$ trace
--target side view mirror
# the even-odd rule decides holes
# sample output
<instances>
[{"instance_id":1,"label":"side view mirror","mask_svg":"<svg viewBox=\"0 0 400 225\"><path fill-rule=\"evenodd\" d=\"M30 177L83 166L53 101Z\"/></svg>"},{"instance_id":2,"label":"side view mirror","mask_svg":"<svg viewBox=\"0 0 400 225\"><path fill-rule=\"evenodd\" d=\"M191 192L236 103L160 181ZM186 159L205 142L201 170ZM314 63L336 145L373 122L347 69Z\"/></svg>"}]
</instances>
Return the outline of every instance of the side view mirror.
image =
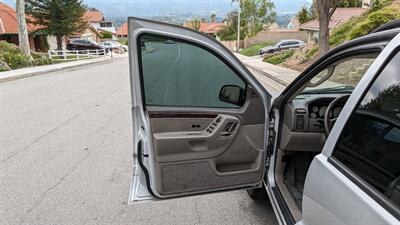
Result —
<instances>
[{"instance_id":1,"label":"side view mirror","mask_svg":"<svg viewBox=\"0 0 400 225\"><path fill-rule=\"evenodd\" d=\"M239 86L235 85L224 85L221 89L220 91L219 98L221 101L229 103L236 105L241 106L244 104L245 100L245 90Z\"/></svg>"}]
</instances>

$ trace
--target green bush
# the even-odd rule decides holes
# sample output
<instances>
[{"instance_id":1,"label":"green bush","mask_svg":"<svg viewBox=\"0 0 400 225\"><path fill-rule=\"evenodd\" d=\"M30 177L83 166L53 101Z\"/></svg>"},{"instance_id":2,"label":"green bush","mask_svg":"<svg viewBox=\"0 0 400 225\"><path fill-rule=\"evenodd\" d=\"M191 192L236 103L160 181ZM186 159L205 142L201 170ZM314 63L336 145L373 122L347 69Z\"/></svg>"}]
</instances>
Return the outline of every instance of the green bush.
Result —
<instances>
[{"instance_id":1,"label":"green bush","mask_svg":"<svg viewBox=\"0 0 400 225\"><path fill-rule=\"evenodd\" d=\"M0 41L0 53L9 52L16 54L21 53L20 49L17 46L13 44L11 44L5 41Z\"/></svg>"},{"instance_id":2,"label":"green bush","mask_svg":"<svg viewBox=\"0 0 400 225\"><path fill-rule=\"evenodd\" d=\"M386 7L384 8L376 11L368 15L367 19L362 22L356 24L349 34L349 38L352 39L365 35L369 33L381 25L396 19L400 18L400 7Z\"/></svg>"},{"instance_id":3,"label":"green bush","mask_svg":"<svg viewBox=\"0 0 400 225\"><path fill-rule=\"evenodd\" d=\"M400 18L400 4L395 2L389 1L383 1L380 5L360 16L351 18L349 21L341 25L333 30L330 36L329 42L331 46L335 46L340 44L346 41L368 34L373 30L381 25L393 20Z\"/></svg>"},{"instance_id":4,"label":"green bush","mask_svg":"<svg viewBox=\"0 0 400 225\"><path fill-rule=\"evenodd\" d=\"M112 33L110 32L102 32L101 34L101 38L108 39L112 38Z\"/></svg>"},{"instance_id":5,"label":"green bush","mask_svg":"<svg viewBox=\"0 0 400 225\"><path fill-rule=\"evenodd\" d=\"M7 64L7 63L1 60L0 61L0 72L11 70L11 69Z\"/></svg>"},{"instance_id":6,"label":"green bush","mask_svg":"<svg viewBox=\"0 0 400 225\"><path fill-rule=\"evenodd\" d=\"M270 63L275 65L278 64L279 64L285 61L285 59L289 58L289 57L293 56L293 55L295 51L293 50L290 50L286 51L272 55L270 55L264 58L264 62Z\"/></svg>"},{"instance_id":7,"label":"green bush","mask_svg":"<svg viewBox=\"0 0 400 225\"><path fill-rule=\"evenodd\" d=\"M304 63L308 61L313 58L316 53L317 53L319 49L318 47L314 47L309 49L308 49L300 60L300 63Z\"/></svg>"},{"instance_id":8,"label":"green bush","mask_svg":"<svg viewBox=\"0 0 400 225\"><path fill-rule=\"evenodd\" d=\"M31 51L31 53L32 59L24 55L16 45L8 43L4 41L0 41L0 63L0 71L3 71L11 69L15 69L24 67L42 65L52 64L53 62L50 58L49 59L47 55L48 54Z\"/></svg>"},{"instance_id":9,"label":"green bush","mask_svg":"<svg viewBox=\"0 0 400 225\"><path fill-rule=\"evenodd\" d=\"M21 67L31 66L31 60L26 56L21 53L6 52L2 52L1 54L0 52L0 60L5 61L12 69L23 68Z\"/></svg>"},{"instance_id":10,"label":"green bush","mask_svg":"<svg viewBox=\"0 0 400 225\"><path fill-rule=\"evenodd\" d=\"M46 53L33 52L31 53L33 60L33 65L38 65L36 66L43 65L53 64L52 58L51 60Z\"/></svg>"}]
</instances>

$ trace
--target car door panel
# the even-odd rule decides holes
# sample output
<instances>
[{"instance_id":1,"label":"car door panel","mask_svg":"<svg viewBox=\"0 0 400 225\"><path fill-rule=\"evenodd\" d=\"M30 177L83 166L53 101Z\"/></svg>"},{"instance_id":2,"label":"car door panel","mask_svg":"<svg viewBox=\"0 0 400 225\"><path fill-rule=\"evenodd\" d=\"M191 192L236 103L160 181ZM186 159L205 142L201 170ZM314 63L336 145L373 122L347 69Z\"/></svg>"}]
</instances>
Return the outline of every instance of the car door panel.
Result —
<instances>
[{"instance_id":1,"label":"car door panel","mask_svg":"<svg viewBox=\"0 0 400 225\"><path fill-rule=\"evenodd\" d=\"M201 190L205 188L215 188L237 183L254 183L262 176L260 168L263 156L264 132L264 125L263 120L265 116L263 110L256 110L260 106L260 99L251 98L241 111L231 110L218 110L219 114L204 111L200 112L195 109L187 109L173 112L167 111L168 107L147 107L150 117L150 125L152 129L153 144L158 175L160 179L158 188L161 194L175 193L183 190L188 191ZM228 136L221 136L226 125L234 121L237 125ZM255 113L255 109L259 114L249 115L249 111ZM211 125L214 129L209 133Z\"/></svg>"},{"instance_id":2,"label":"car door panel","mask_svg":"<svg viewBox=\"0 0 400 225\"><path fill-rule=\"evenodd\" d=\"M265 153L266 113L269 106L269 95L241 63L226 49L219 42L192 30L167 24L134 18L129 18L130 43L134 46L130 50L131 79L134 128L134 143L142 143L134 151L134 172L130 198L131 202L154 199L155 197L159 199L247 187L258 187L261 183L265 168ZM236 85L243 86L245 97L243 105L235 106L218 100L219 90L224 85Z\"/></svg>"}]
</instances>

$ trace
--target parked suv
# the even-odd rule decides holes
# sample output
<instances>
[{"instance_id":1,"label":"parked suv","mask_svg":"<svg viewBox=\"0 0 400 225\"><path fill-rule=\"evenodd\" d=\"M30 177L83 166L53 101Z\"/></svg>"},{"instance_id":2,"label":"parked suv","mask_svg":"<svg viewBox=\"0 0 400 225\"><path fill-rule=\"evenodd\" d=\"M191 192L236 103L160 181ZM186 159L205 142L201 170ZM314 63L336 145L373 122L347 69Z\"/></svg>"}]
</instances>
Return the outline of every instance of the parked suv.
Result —
<instances>
[{"instance_id":1,"label":"parked suv","mask_svg":"<svg viewBox=\"0 0 400 225\"><path fill-rule=\"evenodd\" d=\"M294 39L290 39L286 40L283 40L277 43L276 45L272 46L268 46L264 47L259 50L259 54L262 55L266 53L274 53L275 51L279 51L292 48L300 48L304 46L305 44L303 41Z\"/></svg>"},{"instance_id":2,"label":"parked suv","mask_svg":"<svg viewBox=\"0 0 400 225\"><path fill-rule=\"evenodd\" d=\"M68 51L69 50L105 50L107 53L107 49L104 47L93 41L85 39L73 39L68 42L66 47Z\"/></svg>"},{"instance_id":3,"label":"parked suv","mask_svg":"<svg viewBox=\"0 0 400 225\"><path fill-rule=\"evenodd\" d=\"M333 49L319 59L302 73L278 96L273 100L270 94L241 62L219 42L201 33L174 25L135 18L128 18L129 40L134 41L129 49L133 122L133 174L129 202L153 201L248 188L252 198L258 198L265 190L280 224L399 224L400 214L400 28L377 32L354 40ZM173 46L164 42L174 40Z\"/></svg>"}]
</instances>

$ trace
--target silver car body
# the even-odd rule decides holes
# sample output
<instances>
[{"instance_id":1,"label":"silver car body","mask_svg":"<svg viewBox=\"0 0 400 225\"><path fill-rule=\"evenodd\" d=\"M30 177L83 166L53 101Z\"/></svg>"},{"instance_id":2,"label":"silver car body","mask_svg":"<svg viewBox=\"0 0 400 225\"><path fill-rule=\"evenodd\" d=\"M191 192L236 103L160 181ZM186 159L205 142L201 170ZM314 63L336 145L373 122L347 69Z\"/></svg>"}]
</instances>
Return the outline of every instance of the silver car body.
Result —
<instances>
[{"instance_id":1,"label":"silver car body","mask_svg":"<svg viewBox=\"0 0 400 225\"><path fill-rule=\"evenodd\" d=\"M300 48L304 46L305 44L303 41L294 39L286 39L288 40L283 40L279 41L276 45L272 46L267 46L260 49L259 52L260 55L267 53L272 53L276 51L279 51L294 48Z\"/></svg>"},{"instance_id":2,"label":"silver car body","mask_svg":"<svg viewBox=\"0 0 400 225\"><path fill-rule=\"evenodd\" d=\"M162 107L147 107L143 95L143 86L140 50L143 45L138 41L142 35L148 34L172 39L176 41L185 41L191 45L195 45L212 52L240 74L254 90L255 94L261 96L263 107L257 110L265 110L264 139L264 147L259 150L263 165L267 164L265 160L268 142L270 124L271 96L236 57L218 42L198 32L173 25L136 18L129 18L128 22L129 32L129 42L132 46L129 51L132 102L134 157L133 177L129 199L130 203L168 199L219 191L259 187L264 182L271 202L280 224L292 224L285 214L284 203L276 193L275 160L275 152L269 156L269 166L264 180L254 179L250 182L236 182L232 180L222 186L211 185L200 190L188 191L183 190L165 194L160 187L160 182L170 182L171 180L160 180L158 173L157 151L153 144L159 136L154 136L152 127L152 120L149 115L152 111L174 113L178 112L188 113L192 111L222 114L234 114L241 110L210 108L190 108L170 107L166 109ZM399 224L399 220L390 212L347 177L336 167L329 160L336 142L349 116L381 67L382 63L400 46L400 35L397 35L384 49L365 74L345 105L323 148L322 152L314 158L307 174L303 196L301 220L295 222L299 224ZM185 171L180 170L171 175L178 183L186 179L182 174L194 172L189 170ZM275 113L274 121L279 121L279 114ZM271 128L278 133L278 126ZM263 166L257 170L263 173ZM190 161L185 164L190 166Z\"/></svg>"}]
</instances>

